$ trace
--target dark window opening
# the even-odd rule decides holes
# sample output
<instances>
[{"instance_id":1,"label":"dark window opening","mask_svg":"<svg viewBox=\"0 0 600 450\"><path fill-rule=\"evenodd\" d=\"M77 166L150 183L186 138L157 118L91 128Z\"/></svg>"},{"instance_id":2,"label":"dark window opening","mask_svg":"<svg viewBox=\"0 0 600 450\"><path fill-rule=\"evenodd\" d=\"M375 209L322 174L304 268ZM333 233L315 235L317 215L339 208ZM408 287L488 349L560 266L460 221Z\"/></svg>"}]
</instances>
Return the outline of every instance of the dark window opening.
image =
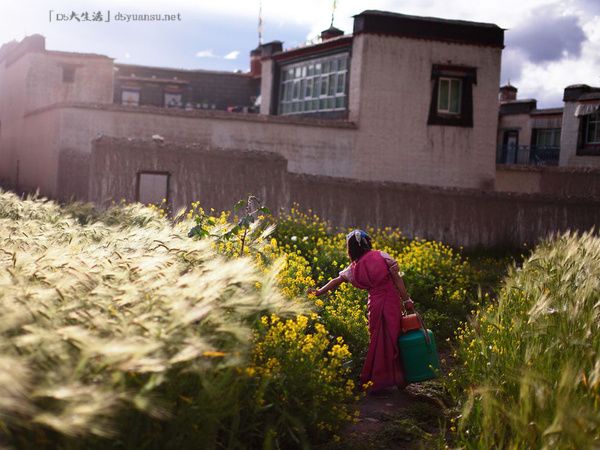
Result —
<instances>
[{"instance_id":1,"label":"dark window opening","mask_svg":"<svg viewBox=\"0 0 600 450\"><path fill-rule=\"evenodd\" d=\"M581 116L580 121L577 155L586 156L600 156L600 110L594 113Z\"/></svg>"},{"instance_id":2,"label":"dark window opening","mask_svg":"<svg viewBox=\"0 0 600 450\"><path fill-rule=\"evenodd\" d=\"M69 66L63 66L62 69L62 78L63 82L71 83L75 81L75 67Z\"/></svg>"},{"instance_id":3,"label":"dark window opening","mask_svg":"<svg viewBox=\"0 0 600 450\"><path fill-rule=\"evenodd\" d=\"M428 121L428 125L434 125L468 127L473 127L473 103L472 86L477 83L476 76L476 69L471 67L442 65L433 65L431 79L431 100Z\"/></svg>"}]
</instances>

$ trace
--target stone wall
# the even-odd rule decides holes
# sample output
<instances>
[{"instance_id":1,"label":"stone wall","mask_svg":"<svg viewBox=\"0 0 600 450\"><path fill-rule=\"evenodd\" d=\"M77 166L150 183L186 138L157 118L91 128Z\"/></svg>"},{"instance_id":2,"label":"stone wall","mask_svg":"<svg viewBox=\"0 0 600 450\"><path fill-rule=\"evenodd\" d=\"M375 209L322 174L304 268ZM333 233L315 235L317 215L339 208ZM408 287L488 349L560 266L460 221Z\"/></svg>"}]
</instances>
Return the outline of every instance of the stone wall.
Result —
<instances>
[{"instance_id":1,"label":"stone wall","mask_svg":"<svg viewBox=\"0 0 600 450\"><path fill-rule=\"evenodd\" d=\"M311 209L337 226L348 227L385 226L398 227L408 236L435 239L457 246L472 247L521 246L524 242L531 245L552 233L569 230L588 230L600 222L600 199L562 198L554 195L498 193L471 189L428 187L403 183L359 181L347 179L289 173L284 157L271 153L211 149L204 146L109 138L105 137L93 141L90 171L90 198L101 205L122 198L131 201L135 200L137 174L141 171L168 171L170 175L169 199L174 211L198 199L205 208L230 209L236 201L253 193L275 212L297 203L304 209Z\"/></svg>"},{"instance_id":2,"label":"stone wall","mask_svg":"<svg viewBox=\"0 0 600 450\"><path fill-rule=\"evenodd\" d=\"M600 168L585 167L519 166L497 165L495 189L498 191L505 192L537 193L567 197L572 197L596 199L600 199Z\"/></svg>"}]
</instances>

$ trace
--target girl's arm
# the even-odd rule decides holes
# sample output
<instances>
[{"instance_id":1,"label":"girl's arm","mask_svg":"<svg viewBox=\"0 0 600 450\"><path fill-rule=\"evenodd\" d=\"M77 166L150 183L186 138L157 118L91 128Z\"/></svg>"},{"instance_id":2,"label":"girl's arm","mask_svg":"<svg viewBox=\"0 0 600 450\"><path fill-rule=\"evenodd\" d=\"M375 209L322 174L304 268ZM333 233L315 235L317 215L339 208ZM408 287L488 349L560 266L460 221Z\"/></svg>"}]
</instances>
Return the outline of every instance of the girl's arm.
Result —
<instances>
[{"instance_id":1,"label":"girl's arm","mask_svg":"<svg viewBox=\"0 0 600 450\"><path fill-rule=\"evenodd\" d=\"M308 290L308 294L313 294L317 296L320 296L325 293L335 289L341 285L342 283L346 281L345 279L340 276L329 281L326 285L319 289L314 289L312 288Z\"/></svg>"},{"instance_id":2,"label":"girl's arm","mask_svg":"<svg viewBox=\"0 0 600 450\"><path fill-rule=\"evenodd\" d=\"M414 304L411 299L407 291L404 283L402 278L398 272L394 270L390 270L391 276L394 283L400 295L400 296L404 303L405 308L410 311L414 310Z\"/></svg>"}]
</instances>

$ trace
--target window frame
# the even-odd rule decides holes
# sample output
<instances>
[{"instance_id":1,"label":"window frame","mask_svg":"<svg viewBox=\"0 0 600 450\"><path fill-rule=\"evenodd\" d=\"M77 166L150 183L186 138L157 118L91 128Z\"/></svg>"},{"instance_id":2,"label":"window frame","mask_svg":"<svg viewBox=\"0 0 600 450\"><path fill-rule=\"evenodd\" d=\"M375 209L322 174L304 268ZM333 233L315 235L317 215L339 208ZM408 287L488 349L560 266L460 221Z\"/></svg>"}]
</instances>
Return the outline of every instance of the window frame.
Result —
<instances>
[{"instance_id":1,"label":"window frame","mask_svg":"<svg viewBox=\"0 0 600 450\"><path fill-rule=\"evenodd\" d=\"M127 106L133 106L137 107L140 106L141 100L141 88L131 87L121 87L121 104ZM124 103L123 96L124 92L134 93L138 94L137 95L137 103L125 102Z\"/></svg>"},{"instance_id":2,"label":"window frame","mask_svg":"<svg viewBox=\"0 0 600 450\"><path fill-rule=\"evenodd\" d=\"M438 93L437 110L438 114L460 115L461 110L462 86L462 78L446 76L440 76L438 79ZM440 105L442 98L442 88L441 86L443 81L448 81L447 100L447 109L441 109ZM454 90L452 87L453 82L457 82L458 86L458 107L456 111L452 111L452 94Z\"/></svg>"},{"instance_id":3,"label":"window frame","mask_svg":"<svg viewBox=\"0 0 600 450\"><path fill-rule=\"evenodd\" d=\"M183 93L182 92L178 92L164 91L163 94L163 104L165 108L183 108L184 106L183 97ZM170 105L167 101L167 96L171 96L173 99L178 96L179 100L177 104L175 105Z\"/></svg>"},{"instance_id":4,"label":"window frame","mask_svg":"<svg viewBox=\"0 0 600 450\"><path fill-rule=\"evenodd\" d=\"M466 127L473 128L473 85L477 83L477 69L473 67L442 64L432 64L431 82L431 95L429 113L427 125L451 126ZM451 111L451 87L453 79L459 81L459 87L458 112ZM442 80L448 80L448 109L439 108L441 100L441 84Z\"/></svg>"},{"instance_id":5,"label":"window frame","mask_svg":"<svg viewBox=\"0 0 600 450\"><path fill-rule=\"evenodd\" d=\"M67 64L63 64L62 67L62 82L65 83L75 83L75 77L77 66L75 65Z\"/></svg>"},{"instance_id":6,"label":"window frame","mask_svg":"<svg viewBox=\"0 0 600 450\"><path fill-rule=\"evenodd\" d=\"M533 146L537 148L560 148L561 128L533 128L534 139ZM545 135L550 138L551 144L547 145L542 145L540 142L540 136L542 136ZM558 141L555 143L553 142Z\"/></svg>"},{"instance_id":7,"label":"window frame","mask_svg":"<svg viewBox=\"0 0 600 450\"><path fill-rule=\"evenodd\" d=\"M598 111L593 114L588 115L585 126L584 145L600 145L600 111ZM591 126L591 122L595 124L595 135L596 140L590 140L589 135Z\"/></svg>"},{"instance_id":8,"label":"window frame","mask_svg":"<svg viewBox=\"0 0 600 450\"><path fill-rule=\"evenodd\" d=\"M576 155L581 156L600 156L600 140L596 141L590 141L589 138L590 126L593 122L596 126L595 134L600 138L600 110L592 114L584 115L579 118L579 134Z\"/></svg>"},{"instance_id":9,"label":"window frame","mask_svg":"<svg viewBox=\"0 0 600 450\"><path fill-rule=\"evenodd\" d=\"M280 65L278 72L280 75L277 84L278 89L276 114L283 116L302 114L334 113L347 111L348 105L348 84L351 53L346 51L318 56Z\"/></svg>"}]
</instances>

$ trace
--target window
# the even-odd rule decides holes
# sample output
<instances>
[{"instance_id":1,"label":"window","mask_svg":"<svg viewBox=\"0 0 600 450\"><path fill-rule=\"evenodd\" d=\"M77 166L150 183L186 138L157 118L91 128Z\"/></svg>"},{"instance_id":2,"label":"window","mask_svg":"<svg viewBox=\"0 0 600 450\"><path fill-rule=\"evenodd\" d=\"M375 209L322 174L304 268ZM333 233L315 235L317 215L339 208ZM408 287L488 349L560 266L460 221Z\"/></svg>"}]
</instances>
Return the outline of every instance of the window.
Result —
<instances>
[{"instance_id":1,"label":"window","mask_svg":"<svg viewBox=\"0 0 600 450\"><path fill-rule=\"evenodd\" d=\"M596 112L595 114L588 115L587 118L585 128L585 135L584 140L585 144L600 144L600 112Z\"/></svg>"},{"instance_id":2,"label":"window","mask_svg":"<svg viewBox=\"0 0 600 450\"><path fill-rule=\"evenodd\" d=\"M62 81L66 83L71 83L75 81L75 72L76 68L73 66L68 66L66 65L62 67Z\"/></svg>"},{"instance_id":3,"label":"window","mask_svg":"<svg viewBox=\"0 0 600 450\"><path fill-rule=\"evenodd\" d=\"M534 129L534 133L535 137L534 142L536 147L541 148L556 148L560 147L560 136L561 128L550 128L548 129Z\"/></svg>"},{"instance_id":4,"label":"window","mask_svg":"<svg viewBox=\"0 0 600 450\"><path fill-rule=\"evenodd\" d=\"M435 65L432 66L431 85L431 101L428 121L428 125L456 126L469 127L473 127L473 104L472 87L476 82L476 69L471 67L443 65Z\"/></svg>"},{"instance_id":5,"label":"window","mask_svg":"<svg viewBox=\"0 0 600 450\"><path fill-rule=\"evenodd\" d=\"M140 97L140 93L139 89L129 88L124 88L121 92L121 104L129 106L139 106Z\"/></svg>"},{"instance_id":6,"label":"window","mask_svg":"<svg viewBox=\"0 0 600 450\"><path fill-rule=\"evenodd\" d=\"M138 172L137 189L137 201L144 204L160 204L164 199L168 200L169 180L169 173L163 172Z\"/></svg>"},{"instance_id":7,"label":"window","mask_svg":"<svg viewBox=\"0 0 600 450\"><path fill-rule=\"evenodd\" d=\"M176 107L182 107L183 103L182 102L182 94L178 93L165 93L164 96L164 103L165 107L171 108Z\"/></svg>"},{"instance_id":8,"label":"window","mask_svg":"<svg viewBox=\"0 0 600 450\"><path fill-rule=\"evenodd\" d=\"M348 54L338 54L330 56L308 60L298 63L288 65L281 67L281 80L279 88L279 114L283 115L329 111L342 111L346 109L347 91L346 87L348 67Z\"/></svg>"},{"instance_id":9,"label":"window","mask_svg":"<svg viewBox=\"0 0 600 450\"><path fill-rule=\"evenodd\" d=\"M575 116L579 118L579 130L577 148L576 154L582 156L600 156L600 105L591 105L583 104L587 107L581 115L577 116L577 111Z\"/></svg>"},{"instance_id":10,"label":"window","mask_svg":"<svg viewBox=\"0 0 600 450\"><path fill-rule=\"evenodd\" d=\"M460 104L462 80L455 78L439 78L438 97L438 113L456 114L460 114Z\"/></svg>"}]
</instances>

